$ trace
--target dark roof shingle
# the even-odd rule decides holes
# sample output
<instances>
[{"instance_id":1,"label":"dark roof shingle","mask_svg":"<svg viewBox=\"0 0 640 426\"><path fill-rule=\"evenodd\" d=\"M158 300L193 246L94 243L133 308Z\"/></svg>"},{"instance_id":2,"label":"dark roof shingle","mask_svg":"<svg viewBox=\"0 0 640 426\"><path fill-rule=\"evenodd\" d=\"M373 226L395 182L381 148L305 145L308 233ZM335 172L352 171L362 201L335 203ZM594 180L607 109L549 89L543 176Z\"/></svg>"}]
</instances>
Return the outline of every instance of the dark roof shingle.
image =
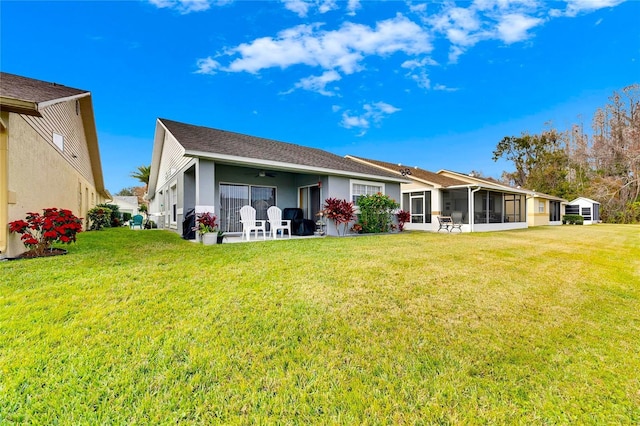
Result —
<instances>
[{"instance_id":1,"label":"dark roof shingle","mask_svg":"<svg viewBox=\"0 0 640 426\"><path fill-rule=\"evenodd\" d=\"M383 171L379 169L352 161L340 156L318 149L222 130L182 123L166 119L158 119L187 151L192 153L199 152L215 155L223 155L261 160L327 169L332 170L398 179L397 174Z\"/></svg>"},{"instance_id":2,"label":"dark roof shingle","mask_svg":"<svg viewBox=\"0 0 640 426\"><path fill-rule=\"evenodd\" d=\"M350 157L387 169L401 175L399 170L402 168L406 168L410 169L411 173L407 178L417 178L446 188L447 187L462 185L466 185L467 182L445 176L422 169L415 167L411 167L404 165L400 166L397 164L364 158L350 155Z\"/></svg>"},{"instance_id":3,"label":"dark roof shingle","mask_svg":"<svg viewBox=\"0 0 640 426\"><path fill-rule=\"evenodd\" d=\"M36 104L86 93L89 91L72 88L55 83L42 81L3 72L0 72L0 96L15 99L37 103Z\"/></svg>"}]
</instances>

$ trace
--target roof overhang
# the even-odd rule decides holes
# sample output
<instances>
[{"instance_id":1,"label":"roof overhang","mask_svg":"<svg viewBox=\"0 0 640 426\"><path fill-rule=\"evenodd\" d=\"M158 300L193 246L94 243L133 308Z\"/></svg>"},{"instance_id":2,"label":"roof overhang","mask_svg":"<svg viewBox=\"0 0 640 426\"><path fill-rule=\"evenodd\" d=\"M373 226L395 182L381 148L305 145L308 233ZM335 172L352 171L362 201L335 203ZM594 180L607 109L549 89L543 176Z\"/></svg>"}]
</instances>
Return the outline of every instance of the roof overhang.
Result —
<instances>
[{"instance_id":1,"label":"roof overhang","mask_svg":"<svg viewBox=\"0 0 640 426\"><path fill-rule=\"evenodd\" d=\"M490 190L498 192L507 193L516 193L525 195L529 195L529 192L519 189L490 185L482 183L468 183L470 184L457 185L453 186L449 186L441 189L445 190L456 189L462 189L469 188Z\"/></svg>"},{"instance_id":2,"label":"roof overhang","mask_svg":"<svg viewBox=\"0 0 640 426\"><path fill-rule=\"evenodd\" d=\"M35 116L42 117L38 109L38 103L31 101L27 101L8 97L0 96L0 109L15 113Z\"/></svg>"},{"instance_id":3,"label":"roof overhang","mask_svg":"<svg viewBox=\"0 0 640 426\"><path fill-rule=\"evenodd\" d=\"M85 132L90 161L94 179L94 184L97 192L107 199L111 199L111 194L105 189L100 154L95 119L91 96L89 92L80 95L66 98L64 99L69 100L80 99L80 108L84 130Z\"/></svg>"},{"instance_id":4,"label":"roof overhang","mask_svg":"<svg viewBox=\"0 0 640 426\"><path fill-rule=\"evenodd\" d=\"M197 151L186 150L185 156L212 160L224 164L253 167L256 168L267 168L271 170L276 170L300 173L313 174L318 174L380 180L389 182L406 183L412 182L405 178L371 174L318 167L254 158L236 156Z\"/></svg>"}]
</instances>

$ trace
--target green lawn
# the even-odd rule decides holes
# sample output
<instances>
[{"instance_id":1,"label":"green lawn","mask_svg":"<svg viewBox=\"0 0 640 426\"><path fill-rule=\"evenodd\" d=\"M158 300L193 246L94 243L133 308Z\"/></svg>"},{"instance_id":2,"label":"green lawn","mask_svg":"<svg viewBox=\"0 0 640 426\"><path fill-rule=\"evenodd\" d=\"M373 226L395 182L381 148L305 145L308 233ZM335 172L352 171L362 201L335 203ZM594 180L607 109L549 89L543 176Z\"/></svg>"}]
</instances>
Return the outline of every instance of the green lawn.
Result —
<instances>
[{"instance_id":1,"label":"green lawn","mask_svg":"<svg viewBox=\"0 0 640 426\"><path fill-rule=\"evenodd\" d=\"M424 233L233 244L202 247L168 232L119 229L83 233L66 256L0 263L0 424L421 424L640 424L640 226L599 225L554 227L495 233L453 235Z\"/></svg>"}]
</instances>

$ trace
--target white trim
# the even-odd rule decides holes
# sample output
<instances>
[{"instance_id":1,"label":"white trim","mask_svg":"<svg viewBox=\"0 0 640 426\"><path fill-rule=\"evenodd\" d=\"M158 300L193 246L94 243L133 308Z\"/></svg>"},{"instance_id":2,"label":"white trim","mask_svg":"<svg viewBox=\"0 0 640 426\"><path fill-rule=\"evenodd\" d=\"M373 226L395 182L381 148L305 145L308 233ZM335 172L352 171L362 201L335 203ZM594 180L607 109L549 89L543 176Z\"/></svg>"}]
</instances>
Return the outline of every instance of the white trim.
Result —
<instances>
[{"instance_id":1,"label":"white trim","mask_svg":"<svg viewBox=\"0 0 640 426\"><path fill-rule=\"evenodd\" d=\"M178 201L178 190L177 179L169 184L169 219L170 225L177 225L178 207L177 209ZM174 217L173 209L174 205L174 196L175 198L175 205L176 209L175 218Z\"/></svg>"},{"instance_id":2,"label":"white trim","mask_svg":"<svg viewBox=\"0 0 640 426\"><path fill-rule=\"evenodd\" d=\"M76 100L92 95L91 94L90 92L85 92L77 95L67 96L69 97L58 98L47 101L41 102L37 104L38 108L38 110L41 110L49 106L67 101Z\"/></svg>"},{"instance_id":3,"label":"white trim","mask_svg":"<svg viewBox=\"0 0 640 426\"><path fill-rule=\"evenodd\" d=\"M285 171L290 171L301 172L305 174L327 174L351 177L357 177L369 179L383 179L386 181L404 183L409 183L411 180L387 176L381 176L349 171L310 166L276 161L221 154L198 151L185 150L184 155L199 158L222 161L227 164L238 165L261 166L258 168L267 168Z\"/></svg>"},{"instance_id":4,"label":"white trim","mask_svg":"<svg viewBox=\"0 0 640 426\"><path fill-rule=\"evenodd\" d=\"M385 183L377 181L367 181L355 179L349 179L349 188L350 192L349 201L353 203L354 193L353 188L354 184L370 186L380 187L381 189L380 193L385 194ZM362 195L361 193L357 195Z\"/></svg>"}]
</instances>

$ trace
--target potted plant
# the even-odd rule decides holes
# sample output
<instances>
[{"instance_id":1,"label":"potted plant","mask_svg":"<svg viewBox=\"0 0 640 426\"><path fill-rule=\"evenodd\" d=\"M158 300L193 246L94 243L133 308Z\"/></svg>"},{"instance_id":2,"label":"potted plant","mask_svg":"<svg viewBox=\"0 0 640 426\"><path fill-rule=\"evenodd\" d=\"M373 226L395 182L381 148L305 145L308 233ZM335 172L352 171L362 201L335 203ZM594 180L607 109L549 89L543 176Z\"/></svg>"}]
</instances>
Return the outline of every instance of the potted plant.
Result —
<instances>
[{"instance_id":1,"label":"potted plant","mask_svg":"<svg viewBox=\"0 0 640 426\"><path fill-rule=\"evenodd\" d=\"M206 212L197 215L196 220L197 226L193 229L198 232L204 245L212 245L218 243L218 237L219 233L217 228L218 226L217 221L217 217L211 213Z\"/></svg>"}]
</instances>

